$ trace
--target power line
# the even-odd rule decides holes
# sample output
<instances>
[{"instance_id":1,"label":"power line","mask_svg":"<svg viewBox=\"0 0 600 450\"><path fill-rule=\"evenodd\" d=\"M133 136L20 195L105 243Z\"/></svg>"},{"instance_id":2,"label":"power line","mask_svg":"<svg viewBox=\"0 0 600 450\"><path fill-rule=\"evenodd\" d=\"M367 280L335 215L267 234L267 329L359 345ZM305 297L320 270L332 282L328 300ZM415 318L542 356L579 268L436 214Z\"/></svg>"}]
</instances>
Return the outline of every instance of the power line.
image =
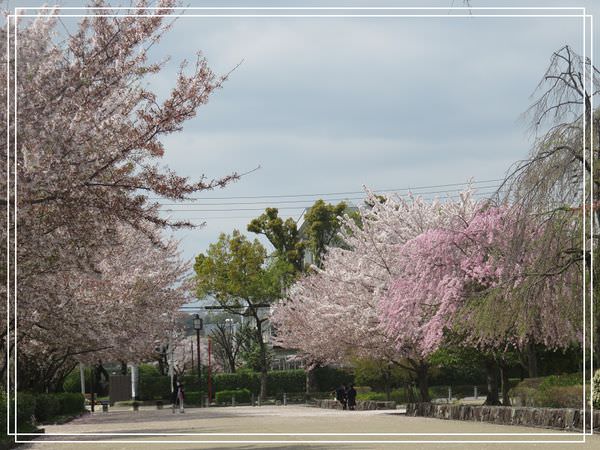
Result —
<instances>
[{"instance_id":1,"label":"power line","mask_svg":"<svg viewBox=\"0 0 600 450\"><path fill-rule=\"evenodd\" d=\"M236 208L232 209L197 209L175 210L163 210L161 211L182 212L217 212L250 211L262 211L262 208ZM191 221L195 220L200 221L221 220L226 219L252 219L257 216L215 216L217 217L190 218L182 219ZM491 191L481 192L476 192L472 195L479 197L491 194L496 194L496 189ZM306 209L305 207L284 207L278 209L291 209L295 210ZM446 198L460 198L459 194L446 196ZM435 199L433 198L423 198L423 200L428 201ZM306 207L312 206L310 205Z\"/></svg>"},{"instance_id":2,"label":"power line","mask_svg":"<svg viewBox=\"0 0 600 450\"><path fill-rule=\"evenodd\" d=\"M243 205L274 204L303 203L309 200L306 199L301 200L291 200L269 201L238 202L212 203L195 203L191 204L173 203L161 203L160 206L220 206ZM463 191L465 188L454 189L437 191L413 192L412 193L420 195L436 194L440 193L457 192ZM363 200L365 196L360 197L351 197L327 198L326 200L330 202L336 201L355 200ZM500 187L500 184L493 185L479 186L478 189L487 189ZM373 191L377 193L382 191Z\"/></svg>"},{"instance_id":3,"label":"power line","mask_svg":"<svg viewBox=\"0 0 600 450\"><path fill-rule=\"evenodd\" d=\"M185 200L222 200L245 199L272 198L280 198L287 197L291 198L298 197L315 197L322 196L345 195L363 194L364 190L359 191L336 192L324 193L300 194L259 195L251 196L238 196L204 197L191 197ZM487 180L467 182L446 184L411 187L387 189L372 190L372 192L389 192L412 191L435 188L472 185L496 182L500 182L504 179L493 179L491 180ZM165 197L150 197L151 200L160 200Z\"/></svg>"}]
</instances>

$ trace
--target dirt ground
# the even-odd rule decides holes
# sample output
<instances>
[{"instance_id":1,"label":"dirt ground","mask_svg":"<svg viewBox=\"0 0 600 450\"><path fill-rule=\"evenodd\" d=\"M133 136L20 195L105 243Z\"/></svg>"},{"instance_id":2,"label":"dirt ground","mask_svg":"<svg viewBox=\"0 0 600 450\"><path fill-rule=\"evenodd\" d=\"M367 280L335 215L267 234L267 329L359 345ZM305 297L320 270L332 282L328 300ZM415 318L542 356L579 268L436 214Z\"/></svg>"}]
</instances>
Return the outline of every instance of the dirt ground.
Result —
<instances>
[{"instance_id":1,"label":"dirt ground","mask_svg":"<svg viewBox=\"0 0 600 450\"><path fill-rule=\"evenodd\" d=\"M96 450L143 449L220 449L224 448L251 449L269 448L274 449L294 448L321 449L378 449L383 448L406 449L556 449L600 449L600 438L551 430L480 423L409 417L394 411L346 411L319 409L304 406L265 406L261 407L237 407L201 409L186 409L184 414L174 413L169 409L158 410L147 407L135 412L124 409L113 409L106 413L88 414L64 425L45 425L46 434L20 448L49 450L87 448Z\"/></svg>"}]
</instances>

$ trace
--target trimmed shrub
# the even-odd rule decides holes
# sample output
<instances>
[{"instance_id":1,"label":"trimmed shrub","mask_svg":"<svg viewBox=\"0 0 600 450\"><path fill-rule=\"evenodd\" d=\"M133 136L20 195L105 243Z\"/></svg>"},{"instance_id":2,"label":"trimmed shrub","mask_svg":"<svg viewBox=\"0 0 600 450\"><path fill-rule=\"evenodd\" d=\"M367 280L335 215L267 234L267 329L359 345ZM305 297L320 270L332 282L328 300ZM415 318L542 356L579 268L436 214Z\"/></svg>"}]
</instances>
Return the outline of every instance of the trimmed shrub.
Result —
<instances>
[{"instance_id":1,"label":"trimmed shrub","mask_svg":"<svg viewBox=\"0 0 600 450\"><path fill-rule=\"evenodd\" d=\"M37 423L45 423L51 418L55 416L60 414L60 402L56 394L36 394L35 399L35 405L34 412Z\"/></svg>"},{"instance_id":2,"label":"trimmed shrub","mask_svg":"<svg viewBox=\"0 0 600 450\"><path fill-rule=\"evenodd\" d=\"M600 408L600 370L597 370L594 375L593 378L593 387L594 385L593 394L593 406L596 408Z\"/></svg>"},{"instance_id":3,"label":"trimmed shrub","mask_svg":"<svg viewBox=\"0 0 600 450\"><path fill-rule=\"evenodd\" d=\"M570 386L552 386L539 392L538 393L538 401L541 406L556 408L583 408L583 385L574 385Z\"/></svg>"},{"instance_id":4,"label":"trimmed shrub","mask_svg":"<svg viewBox=\"0 0 600 450\"><path fill-rule=\"evenodd\" d=\"M6 425L7 415L6 401L7 399L6 394L4 391L0 390L0 404L2 405L0 408L0 437L8 435L7 434L7 429Z\"/></svg>"},{"instance_id":5,"label":"trimmed shrub","mask_svg":"<svg viewBox=\"0 0 600 450\"><path fill-rule=\"evenodd\" d=\"M382 392L357 392L357 400L368 401L387 401L386 393ZM390 392L390 400L394 401L398 404L403 404L408 403L408 395L405 389L395 389Z\"/></svg>"},{"instance_id":6,"label":"trimmed shrub","mask_svg":"<svg viewBox=\"0 0 600 450\"><path fill-rule=\"evenodd\" d=\"M267 396L278 397L285 393L305 393L306 373L302 368L293 370L267 372ZM246 389L257 394L260 390L260 373L247 370L241 370L235 373L213 373L211 380L213 393L222 391ZM341 384L348 384L353 382L352 374L343 370L327 367L316 369L316 378L321 392L331 392ZM160 381L170 379L167 377L140 377L140 395L142 399L168 399L170 395L170 381ZM185 375L181 379L186 389L207 393L207 379L206 372L203 372L202 383L199 383L197 375Z\"/></svg>"},{"instance_id":7,"label":"trimmed shrub","mask_svg":"<svg viewBox=\"0 0 600 450\"><path fill-rule=\"evenodd\" d=\"M32 421L35 417L35 397L33 394L25 392L19 392L17 395L17 419L18 431L31 428L32 424ZM12 429L12 423L11 426Z\"/></svg>"},{"instance_id":8,"label":"trimmed shrub","mask_svg":"<svg viewBox=\"0 0 600 450\"><path fill-rule=\"evenodd\" d=\"M274 371L268 373L267 388L268 395L273 395L278 396L284 393L299 393L305 391L306 381L306 375L305 371L301 369L296 370Z\"/></svg>"},{"instance_id":9,"label":"trimmed shrub","mask_svg":"<svg viewBox=\"0 0 600 450\"><path fill-rule=\"evenodd\" d=\"M207 392L207 373L203 372L202 382L200 382L196 374L192 375L187 375L180 377L180 381L183 383L186 390L190 390ZM215 374L212 375L213 381L214 385L214 380Z\"/></svg>"},{"instance_id":10,"label":"trimmed shrub","mask_svg":"<svg viewBox=\"0 0 600 450\"><path fill-rule=\"evenodd\" d=\"M145 377L160 377L162 376L157 366L152 364L140 364L138 367L139 378L141 379Z\"/></svg>"},{"instance_id":11,"label":"trimmed shrub","mask_svg":"<svg viewBox=\"0 0 600 450\"><path fill-rule=\"evenodd\" d=\"M575 374L555 375L543 378L535 378L525 379L508 392L515 406L529 406L542 407L565 408L581 408L583 401L583 389L581 373L573 373Z\"/></svg>"},{"instance_id":12,"label":"trimmed shrub","mask_svg":"<svg viewBox=\"0 0 600 450\"><path fill-rule=\"evenodd\" d=\"M247 389L239 389L237 390L230 390L220 391L216 392L215 399L216 403L221 404L231 404L233 398L235 397L235 403L250 403L251 399L251 392Z\"/></svg>"},{"instance_id":13,"label":"trimmed shrub","mask_svg":"<svg viewBox=\"0 0 600 450\"><path fill-rule=\"evenodd\" d=\"M166 400L170 399L171 394L170 377L166 376L147 376L141 377L140 375L139 382L139 400Z\"/></svg>"},{"instance_id":14,"label":"trimmed shrub","mask_svg":"<svg viewBox=\"0 0 600 450\"><path fill-rule=\"evenodd\" d=\"M196 391L186 391L185 394L184 404L193 405L201 405L202 398L202 394L200 392Z\"/></svg>"},{"instance_id":15,"label":"trimmed shrub","mask_svg":"<svg viewBox=\"0 0 600 450\"><path fill-rule=\"evenodd\" d=\"M574 386L578 385L581 386L583 381L583 374L580 372L576 373L559 375L553 375L543 378L540 384L540 389L545 389L552 386Z\"/></svg>"},{"instance_id":16,"label":"trimmed shrub","mask_svg":"<svg viewBox=\"0 0 600 450\"><path fill-rule=\"evenodd\" d=\"M59 414L63 415L76 414L83 412L85 409L85 397L80 393L57 393L59 394L54 394L58 400L59 404Z\"/></svg>"},{"instance_id":17,"label":"trimmed shrub","mask_svg":"<svg viewBox=\"0 0 600 450\"><path fill-rule=\"evenodd\" d=\"M365 392L361 393L357 393L357 400L366 401L385 401L386 399L386 394L382 392Z\"/></svg>"}]
</instances>

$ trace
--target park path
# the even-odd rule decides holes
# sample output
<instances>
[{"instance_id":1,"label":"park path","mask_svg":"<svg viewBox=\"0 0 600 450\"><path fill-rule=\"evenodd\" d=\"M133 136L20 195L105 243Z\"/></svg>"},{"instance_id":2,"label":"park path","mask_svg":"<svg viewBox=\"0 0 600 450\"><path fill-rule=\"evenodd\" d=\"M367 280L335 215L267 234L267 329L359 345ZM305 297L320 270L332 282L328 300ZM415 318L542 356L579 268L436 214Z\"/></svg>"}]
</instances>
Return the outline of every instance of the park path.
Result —
<instances>
[{"instance_id":1,"label":"park path","mask_svg":"<svg viewBox=\"0 0 600 450\"><path fill-rule=\"evenodd\" d=\"M588 436L585 444L570 442L583 438L558 431L470 422L453 421L405 416L395 411L341 411L289 405L285 406L240 407L200 409L187 409L185 414L173 414L170 409L159 410L144 408L137 412L114 409L107 413L88 414L67 424L45 426L46 435L20 448L29 450L80 449L108 450L133 449L145 450L180 449L215 449L219 448L256 449L264 448L277 449L290 448L331 449L379 449L383 448L406 449L549 449L600 449L600 437ZM196 433L188 436L114 435L78 436L69 434L96 433ZM401 435L391 436L372 435L361 436L348 433L442 433L437 436ZM530 435L497 436L475 435L448 435L451 433L526 433ZM341 433L344 435L302 435L298 433ZM100 440L104 443L85 444L85 440ZM427 442L432 441L471 441L437 443ZM491 440L503 441L499 444L488 442ZM527 441L522 444L508 441ZM238 435L224 435L224 433L238 433ZM242 433L256 433L251 435L239 435ZM276 435L272 433L287 433L287 435ZM393 442L401 440L410 442L403 443ZM555 441L542 443L534 441ZM319 441L310 443L301 441ZM220 443L213 441L229 441Z\"/></svg>"}]
</instances>

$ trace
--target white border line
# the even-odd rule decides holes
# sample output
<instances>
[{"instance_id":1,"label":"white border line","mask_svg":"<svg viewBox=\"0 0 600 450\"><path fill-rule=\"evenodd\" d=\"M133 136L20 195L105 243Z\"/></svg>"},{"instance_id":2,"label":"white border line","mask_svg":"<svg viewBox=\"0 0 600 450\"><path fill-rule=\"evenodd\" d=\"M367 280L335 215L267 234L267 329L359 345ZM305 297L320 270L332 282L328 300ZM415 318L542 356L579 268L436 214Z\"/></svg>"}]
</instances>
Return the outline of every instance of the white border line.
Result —
<instances>
[{"instance_id":1,"label":"white border line","mask_svg":"<svg viewBox=\"0 0 600 450\"><path fill-rule=\"evenodd\" d=\"M88 10L145 9L154 10L195 9L202 10L385 10L537 10L569 10L582 11L584 29L583 46L584 74L585 68L586 11L586 7L497 7L372 7L279 7L259 7L255 8L243 7L192 7L188 8L174 7L165 8L155 7L138 8L122 7L90 7L86 8L72 7L65 7L59 9ZM511 14L460 14L456 15L420 14L371 14L367 15L353 14L326 14L310 15L306 14L294 15L274 15L256 14L248 15L226 14L182 15L160 14L95 14L83 15L71 14L65 15L56 13L53 17L162 17L207 17L240 18L244 17L257 18L269 17L284 18L291 17L295 18L314 17L319 18L330 17L341 18L366 17L370 18L403 17L508 17L513 18L580 17L580 14L552 14L548 15L536 14L515 15ZM286 441L209 441L206 443L292 443L297 444L308 443L476 443L544 443L585 442L586 437L585 420L585 382L584 385L584 396L583 441L535 441L531 440L521 441L397 441ZM15 287L17 282L17 173L17 81L17 31L18 17L38 17L38 15L16 13L27 8L15 8L15 15L7 15L7 23L10 24L10 17L14 17L15 25L15 85L14 89L15 95L15 131L14 135L15 145L15 267L14 273ZM16 432L17 392L16 386L17 382L17 363L15 357L15 405L15 435L22 434ZM541 435L541 433L498 433L490 435ZM74 443L95 443L120 442L121 441L72 441ZM17 297L15 288L15 338L17 333L16 313ZM140 443L168 443L171 441L139 441ZM585 283L584 285L584 343L585 339ZM442 435L474 435L470 433L451 433ZM47 442L71 443L71 441L40 441L38 443ZM54 9L50 7L28 8L31 9ZM585 373L585 343L584 345L584 375ZM187 441L173 441L173 443L189 443ZM121 443L136 443L137 441L124 441ZM26 443L31 441L14 441L18 443ZM17 346L15 341L15 356L17 351ZM72 434L84 436L91 434ZM585 167L584 169L584 187L585 185ZM585 119L584 121L584 137L585 135ZM584 240L584 255L585 253L585 238ZM283 435L297 435L283 433ZM199 441L190 441L191 444ZM176 434L182 436L187 434ZM376 433L372 435L381 435ZM407 435L416 435L412 433Z\"/></svg>"},{"instance_id":2,"label":"white border line","mask_svg":"<svg viewBox=\"0 0 600 450\"><path fill-rule=\"evenodd\" d=\"M594 170L594 132L593 120L594 110L594 68L593 59L594 55L593 50L593 15L588 15L590 22L590 75L591 95L590 100L591 104L590 113L590 137L591 159L590 164L592 176L590 182L590 235L591 239L590 258L590 338L591 345L590 366L590 372L591 384L590 382L591 415L590 434L593 434L594 424L594 386L593 382L594 372L594 302L593 290L594 272L594 256L593 251L594 247L593 243L594 229Z\"/></svg>"},{"instance_id":3,"label":"white border line","mask_svg":"<svg viewBox=\"0 0 600 450\"><path fill-rule=\"evenodd\" d=\"M18 200L18 181L17 134L18 119L17 112L18 96L17 85L17 55L18 25L18 18L14 15L14 77L13 81L14 85L14 160L14 217L14 291L13 295L15 308L14 315L14 333L15 345L13 355L14 375L14 432L17 433L17 365L17 357L18 353L17 342L17 278L18 255L17 250L18 233L17 226Z\"/></svg>"},{"instance_id":4,"label":"white border line","mask_svg":"<svg viewBox=\"0 0 600 450\"><path fill-rule=\"evenodd\" d=\"M582 429L584 434L587 434L586 421L586 370L587 366L586 351L587 344L586 333L586 311L587 307L586 298L586 272L585 265L586 243L586 215L585 208L586 178L585 168L586 160L586 115L585 91L587 87L585 80L586 44L586 20L585 15L582 18L583 25L582 42L583 49L582 62L583 86L584 94L582 100L582 104L583 112L582 116L583 128L582 138L583 160L583 165L582 205L583 203L582 214L583 219L582 234L583 248L582 255L584 259L584 267L582 271L583 301L583 306L582 310L583 318L583 359L582 363L583 367L582 376L582 400L583 406Z\"/></svg>"},{"instance_id":5,"label":"white border line","mask_svg":"<svg viewBox=\"0 0 600 450\"><path fill-rule=\"evenodd\" d=\"M206 17L227 18L396 18L400 17L427 18L431 17L438 18L452 17L461 18L477 17L488 18L544 18L553 17L558 18L565 17L578 18L583 16L574 14L569 15L547 14L549 15L537 14L522 15L502 14L495 15L491 14L472 15L470 14L444 15L440 14L366 14L362 15L354 14L300 14L296 15L284 14L188 14L179 16L170 14L133 14L129 15L113 14L90 14L86 15L78 14L61 14L52 16L53 17L80 18L108 18L129 17L140 18L163 17L192 18ZM37 18L38 14L19 14L18 17L23 18Z\"/></svg>"},{"instance_id":6,"label":"white border line","mask_svg":"<svg viewBox=\"0 0 600 450\"><path fill-rule=\"evenodd\" d=\"M586 7L440 7L398 7L394 6L384 7L380 6L364 7L345 7L341 6L327 7L321 7L317 6L311 7L247 7L237 6L231 7L227 6L219 7L195 7L191 6L187 7L126 7L118 6L112 7L108 6L104 7L59 7L60 10L158 10L260 10L360 10L441 10L445 11L452 10L568 10L585 12ZM51 6L33 6L29 7L16 7L15 11L31 9L38 10L52 10L57 8Z\"/></svg>"},{"instance_id":7,"label":"white border line","mask_svg":"<svg viewBox=\"0 0 600 450\"><path fill-rule=\"evenodd\" d=\"M542 443L555 444L572 443L583 444L587 441L581 440L560 440L544 441L522 440L491 441L485 440L378 440L206 440L202 441L194 440L158 440L154 441L146 440L114 440L98 441L76 440L37 440L35 441L20 441L17 443L26 444L43 444L58 443L87 444L109 444L113 443L134 444L161 444L170 443L174 444L189 443L200 444L204 445L209 444L213 444L234 443L238 444L255 443L274 444L279 443L286 443L300 445L308 443L329 443L344 444L375 443L379 444L420 443L428 444L445 443L476 443L499 444L505 443L538 444Z\"/></svg>"},{"instance_id":8,"label":"white border line","mask_svg":"<svg viewBox=\"0 0 600 450\"><path fill-rule=\"evenodd\" d=\"M10 197L11 193L10 166L10 77L11 73L10 68L10 16L7 17L6 52L7 63L6 66L6 108L7 136L6 140L7 150L6 164L7 200L6 208L7 212L6 227L6 259L7 263L6 274L7 293L6 298L6 361L7 368L6 371L6 408L7 412L6 425L7 436L10 434L11 413L10 402L10 306L10 288L11 275L10 267L12 254L10 248Z\"/></svg>"},{"instance_id":9,"label":"white border line","mask_svg":"<svg viewBox=\"0 0 600 450\"><path fill-rule=\"evenodd\" d=\"M401 432L397 433L389 432L378 433L374 432L360 433L313 433L309 432L297 433L258 432L240 433L221 433L217 432L197 433L120 433L115 433L18 433L19 435L36 436L450 436L503 436L507 433L453 433L451 434L438 432L430 433L421 433ZM580 432L563 432L556 430L555 432L525 433L511 433L510 436L581 436ZM466 421L463 423L478 423ZM495 424L490 422L482 422L488 424Z\"/></svg>"}]
</instances>

